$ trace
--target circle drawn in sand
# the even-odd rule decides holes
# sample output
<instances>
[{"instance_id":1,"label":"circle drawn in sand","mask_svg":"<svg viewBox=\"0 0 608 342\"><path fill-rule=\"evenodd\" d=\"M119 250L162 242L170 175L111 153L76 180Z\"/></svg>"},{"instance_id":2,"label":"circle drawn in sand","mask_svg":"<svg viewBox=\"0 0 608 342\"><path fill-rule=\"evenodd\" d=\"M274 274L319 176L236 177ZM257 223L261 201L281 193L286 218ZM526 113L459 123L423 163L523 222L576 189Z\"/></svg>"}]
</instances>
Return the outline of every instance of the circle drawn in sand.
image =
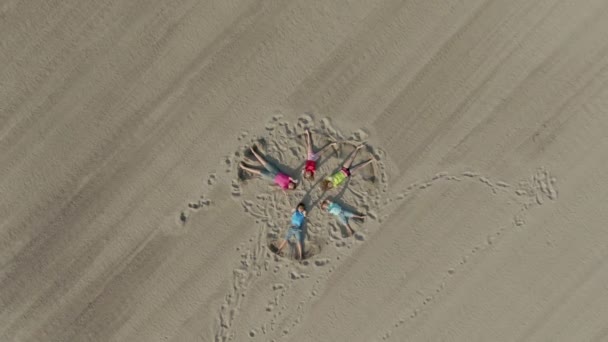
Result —
<instances>
[{"instance_id":1,"label":"circle drawn in sand","mask_svg":"<svg viewBox=\"0 0 608 342\"><path fill-rule=\"evenodd\" d=\"M353 166L371 158L375 161L355 173L342 187L323 192L320 184L325 177L338 171L343 163L368 136L363 129L359 129L347 136L333 127L328 119L322 119L318 128L310 116L300 117L295 124L285 121L279 116L275 116L265 126L265 134L261 137L249 133L247 142L242 136L239 140L243 144L234 154L233 170L237 176L233 181L233 198L241 202L244 211L253 218L255 222L262 225L256 237L257 248L262 246L274 253L289 227L291 212L299 203L304 203L308 212L304 233L303 251L304 259L318 255L325 244L344 246L334 242L349 239L361 240L361 233L351 237L336 233L335 227L340 226L335 217L320 209L320 204L326 197L336 202L346 209L363 214L369 214L371 220L377 219L382 195L386 190L386 176L381 158L385 153L368 144L356 155ZM250 147L254 144L262 156L292 178L299 180L298 189L284 192L270 182L241 169L238 165L242 160L247 165L263 168L250 151ZM338 142L337 147L330 147L317 162L317 171L314 180L303 179L301 171L306 159L305 129L309 128L311 132L315 152L332 142ZM297 252L294 244L289 243L281 254L286 257L295 259ZM357 233L366 226L360 222L351 219L350 223Z\"/></svg>"}]
</instances>

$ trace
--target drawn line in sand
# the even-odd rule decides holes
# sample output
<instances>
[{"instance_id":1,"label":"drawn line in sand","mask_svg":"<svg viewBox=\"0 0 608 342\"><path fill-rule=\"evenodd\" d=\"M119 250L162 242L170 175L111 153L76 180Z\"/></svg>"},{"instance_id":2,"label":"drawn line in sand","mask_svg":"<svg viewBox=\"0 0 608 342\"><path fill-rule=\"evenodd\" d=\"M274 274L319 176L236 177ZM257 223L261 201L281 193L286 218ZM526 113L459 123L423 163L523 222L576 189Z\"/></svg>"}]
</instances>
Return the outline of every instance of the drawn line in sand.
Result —
<instances>
[{"instance_id":1,"label":"drawn line in sand","mask_svg":"<svg viewBox=\"0 0 608 342\"><path fill-rule=\"evenodd\" d=\"M550 176L548 172L541 168L530 179L521 181L520 186L515 187L508 183L500 180L494 180L478 172L468 171L452 174L445 172L438 173L428 178L413 183L406 187L398 198L403 199L415 192L425 191L431 188L438 181L456 182L469 181L473 184L481 184L490 190L494 194L502 194L511 198L519 199L522 209L528 210L537 204L536 195L539 191L553 199L557 199L557 192L554 187L556 179ZM468 261L497 244L506 227L503 226L487 236L483 244L474 247L453 265L447 269L445 274L433 293L427 294L420 292L421 300L417 306L403 313L400 317L392 326L398 328L410 320L416 317L437 298L449 283L449 278L453 277ZM316 297L320 291L321 280L331 275L334 265L327 269L325 273L317 274L316 280L309 292L307 298L301 302L303 307L302 311L297 311L290 314L295 317L289 322L284 322L279 326L285 330L280 330L281 337L285 337L300 323L304 316L304 309L316 300ZM392 328L382 333L379 339L388 340L392 334ZM330 264L329 259L317 259L321 260L317 266L326 267ZM336 245L342 247L347 244L336 235ZM520 194L524 188L526 196L516 195L518 190ZM340 254L336 258L336 268L340 263ZM277 322L274 318L271 322L275 326ZM511 226L517 226L515 219ZM421 190L420 184L426 185ZM266 326L264 322L261 326Z\"/></svg>"},{"instance_id":2,"label":"drawn line in sand","mask_svg":"<svg viewBox=\"0 0 608 342\"><path fill-rule=\"evenodd\" d=\"M513 222L511 226L519 227L524 225L527 212L535 207L543 205L546 200L556 201L558 197L558 192L556 187L557 179L553 176L546 169L541 167L530 177L519 182L518 186L514 190L510 184L502 181L492 181L478 173L468 171L461 174L464 176L473 179L477 178L484 184L492 189L493 193L497 193L499 188L507 190L509 195L514 195L520 199L521 206L515 214ZM505 233L507 226L501 226L492 233L488 235L484 243L473 247L470 252L462 256L459 261L449 267L439 283L431 294L425 294L419 291L421 298L417 305L404 311L392 325L393 329L388 329L378 337L383 340L389 340L394 328L397 329L412 321L428 308L428 307L442 292L448 285L452 277L464 267L464 265L477 255L492 248ZM446 175L446 180L450 177Z\"/></svg>"}]
</instances>

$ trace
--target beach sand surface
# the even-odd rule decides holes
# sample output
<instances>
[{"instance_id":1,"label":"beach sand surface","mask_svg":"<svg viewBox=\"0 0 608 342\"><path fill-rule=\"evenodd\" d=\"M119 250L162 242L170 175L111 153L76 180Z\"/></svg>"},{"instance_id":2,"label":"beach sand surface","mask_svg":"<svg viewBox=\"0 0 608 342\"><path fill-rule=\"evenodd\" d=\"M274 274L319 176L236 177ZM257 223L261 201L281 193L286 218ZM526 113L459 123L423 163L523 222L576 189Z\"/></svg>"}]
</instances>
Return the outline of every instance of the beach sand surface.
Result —
<instances>
[{"instance_id":1,"label":"beach sand surface","mask_svg":"<svg viewBox=\"0 0 608 342\"><path fill-rule=\"evenodd\" d=\"M608 341L608 209L608 3L602 0L422 1L235 1L25 1L0 1L0 341ZM237 168L242 161L257 165L248 148L254 144L285 172L298 179L305 158L304 129L311 129L316 148L333 141L339 144L321 158L315 181L302 180L297 189L286 194ZM271 251L288 229L290 212L300 201L308 205L304 261L294 261L292 245L280 257ZM365 143L355 162L375 159L342 187L322 193L319 181L338 168L359 143ZM326 196L367 216L364 222L351 222L357 234L349 238L337 220L318 207Z\"/></svg>"}]
</instances>

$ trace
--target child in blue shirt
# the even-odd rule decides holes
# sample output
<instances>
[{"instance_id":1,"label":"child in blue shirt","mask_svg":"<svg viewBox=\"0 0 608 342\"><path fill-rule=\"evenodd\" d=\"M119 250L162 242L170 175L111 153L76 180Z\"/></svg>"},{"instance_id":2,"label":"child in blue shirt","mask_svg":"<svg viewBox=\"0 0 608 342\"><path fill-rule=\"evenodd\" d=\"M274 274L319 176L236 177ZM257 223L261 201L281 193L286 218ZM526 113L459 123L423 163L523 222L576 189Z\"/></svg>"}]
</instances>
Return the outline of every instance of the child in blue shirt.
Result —
<instances>
[{"instance_id":1,"label":"child in blue shirt","mask_svg":"<svg viewBox=\"0 0 608 342\"><path fill-rule=\"evenodd\" d=\"M306 217L307 212L304 203L299 203L297 208L292 210L291 225L286 234L285 239L278 247L278 253L280 253L290 239L293 237L295 238L298 255L298 259L302 260L302 241L303 237L302 226Z\"/></svg>"}]
</instances>

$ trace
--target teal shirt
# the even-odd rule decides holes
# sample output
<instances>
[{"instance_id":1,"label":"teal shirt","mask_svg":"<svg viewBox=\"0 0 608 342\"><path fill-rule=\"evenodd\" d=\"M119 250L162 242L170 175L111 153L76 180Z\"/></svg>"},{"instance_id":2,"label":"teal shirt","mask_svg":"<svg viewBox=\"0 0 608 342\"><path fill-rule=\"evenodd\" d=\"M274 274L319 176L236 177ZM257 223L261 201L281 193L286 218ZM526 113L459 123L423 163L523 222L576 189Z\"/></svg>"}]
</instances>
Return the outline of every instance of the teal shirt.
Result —
<instances>
[{"instance_id":1,"label":"teal shirt","mask_svg":"<svg viewBox=\"0 0 608 342\"><path fill-rule=\"evenodd\" d=\"M339 204L335 203L331 203L327 208L327 211L331 214L336 216L341 214L343 210L341 206Z\"/></svg>"}]
</instances>

